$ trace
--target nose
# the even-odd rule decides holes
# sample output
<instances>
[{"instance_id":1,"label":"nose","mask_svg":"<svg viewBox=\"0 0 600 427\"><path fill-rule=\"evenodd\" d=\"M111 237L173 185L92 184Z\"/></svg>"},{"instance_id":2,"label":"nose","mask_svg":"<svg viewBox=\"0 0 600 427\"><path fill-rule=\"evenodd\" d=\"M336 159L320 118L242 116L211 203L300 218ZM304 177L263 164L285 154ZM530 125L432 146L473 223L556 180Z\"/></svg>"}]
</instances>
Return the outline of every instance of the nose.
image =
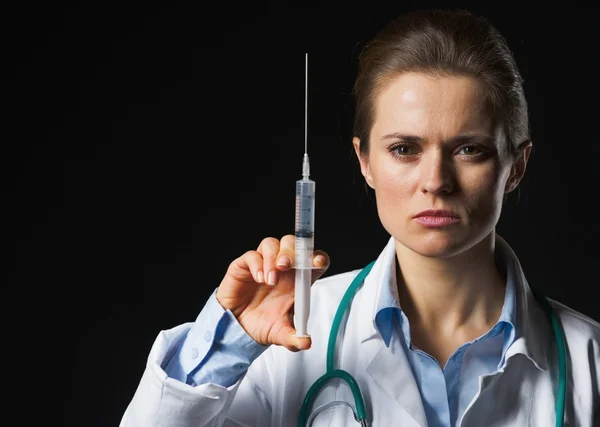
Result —
<instances>
[{"instance_id":1,"label":"nose","mask_svg":"<svg viewBox=\"0 0 600 427\"><path fill-rule=\"evenodd\" d=\"M436 195L448 194L454 191L455 186L454 181L454 166L451 159L447 158L441 150L435 150L422 158L421 165L421 192Z\"/></svg>"}]
</instances>

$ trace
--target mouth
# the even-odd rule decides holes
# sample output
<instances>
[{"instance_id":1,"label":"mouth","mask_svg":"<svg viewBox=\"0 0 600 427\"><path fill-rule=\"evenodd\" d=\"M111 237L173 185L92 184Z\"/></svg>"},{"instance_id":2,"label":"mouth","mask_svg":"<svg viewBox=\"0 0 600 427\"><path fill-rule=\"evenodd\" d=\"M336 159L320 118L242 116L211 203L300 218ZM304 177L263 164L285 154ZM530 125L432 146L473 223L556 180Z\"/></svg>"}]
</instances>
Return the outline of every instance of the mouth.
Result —
<instances>
[{"instance_id":1,"label":"mouth","mask_svg":"<svg viewBox=\"0 0 600 427\"><path fill-rule=\"evenodd\" d=\"M460 216L456 213L452 211L446 210L427 210L422 212L421 212L413 217L416 222L424 226L429 227L442 227L458 223L460 222Z\"/></svg>"}]
</instances>

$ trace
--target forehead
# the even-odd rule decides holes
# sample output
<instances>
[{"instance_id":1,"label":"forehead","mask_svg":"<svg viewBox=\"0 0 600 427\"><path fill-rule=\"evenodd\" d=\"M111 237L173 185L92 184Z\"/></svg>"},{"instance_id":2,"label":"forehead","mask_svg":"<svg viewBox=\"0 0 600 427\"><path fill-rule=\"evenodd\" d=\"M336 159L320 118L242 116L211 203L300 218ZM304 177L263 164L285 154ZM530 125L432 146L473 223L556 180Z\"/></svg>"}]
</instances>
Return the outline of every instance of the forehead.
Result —
<instances>
[{"instance_id":1,"label":"forehead","mask_svg":"<svg viewBox=\"0 0 600 427\"><path fill-rule=\"evenodd\" d=\"M391 78L383 84L375 98L375 119L373 129L373 133L392 132L407 132L443 136L474 132L493 132L494 124L487 101L485 86L479 79L466 76L433 76L417 73L405 73Z\"/></svg>"}]
</instances>

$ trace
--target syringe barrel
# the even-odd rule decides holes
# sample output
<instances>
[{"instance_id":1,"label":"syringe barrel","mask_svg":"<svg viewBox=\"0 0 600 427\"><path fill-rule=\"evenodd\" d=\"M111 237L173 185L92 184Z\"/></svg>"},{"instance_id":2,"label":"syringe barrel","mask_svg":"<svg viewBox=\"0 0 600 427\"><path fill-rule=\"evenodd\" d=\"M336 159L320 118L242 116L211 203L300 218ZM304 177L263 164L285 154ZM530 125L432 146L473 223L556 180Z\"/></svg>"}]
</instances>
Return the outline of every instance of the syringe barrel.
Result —
<instances>
[{"instance_id":1,"label":"syringe barrel","mask_svg":"<svg viewBox=\"0 0 600 427\"><path fill-rule=\"evenodd\" d=\"M310 311L310 292L313 263L314 243L314 223L315 201L315 182L306 177L296 182L296 211L295 234L295 257L294 268L296 269L295 284L295 311L294 320L297 336L308 336L307 327L308 319Z\"/></svg>"},{"instance_id":2,"label":"syringe barrel","mask_svg":"<svg viewBox=\"0 0 600 427\"><path fill-rule=\"evenodd\" d=\"M296 182L296 207L295 230L295 236L303 238L312 238L314 234L315 202L315 182L307 178L304 178Z\"/></svg>"}]
</instances>

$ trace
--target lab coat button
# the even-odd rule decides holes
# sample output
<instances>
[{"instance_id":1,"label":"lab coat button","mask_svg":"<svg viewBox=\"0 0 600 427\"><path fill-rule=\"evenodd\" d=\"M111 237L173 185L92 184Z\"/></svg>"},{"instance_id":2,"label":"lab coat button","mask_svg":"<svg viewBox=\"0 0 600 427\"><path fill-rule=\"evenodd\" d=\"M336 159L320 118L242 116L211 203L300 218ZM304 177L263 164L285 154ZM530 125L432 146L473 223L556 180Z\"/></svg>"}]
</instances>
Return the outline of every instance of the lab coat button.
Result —
<instances>
[{"instance_id":1,"label":"lab coat button","mask_svg":"<svg viewBox=\"0 0 600 427\"><path fill-rule=\"evenodd\" d=\"M191 353L192 359L196 359L198 357L199 353L198 349L196 348L192 348Z\"/></svg>"},{"instance_id":2,"label":"lab coat button","mask_svg":"<svg viewBox=\"0 0 600 427\"><path fill-rule=\"evenodd\" d=\"M212 337L212 333L210 331L206 331L204 337L205 341L208 342L210 341Z\"/></svg>"}]
</instances>

